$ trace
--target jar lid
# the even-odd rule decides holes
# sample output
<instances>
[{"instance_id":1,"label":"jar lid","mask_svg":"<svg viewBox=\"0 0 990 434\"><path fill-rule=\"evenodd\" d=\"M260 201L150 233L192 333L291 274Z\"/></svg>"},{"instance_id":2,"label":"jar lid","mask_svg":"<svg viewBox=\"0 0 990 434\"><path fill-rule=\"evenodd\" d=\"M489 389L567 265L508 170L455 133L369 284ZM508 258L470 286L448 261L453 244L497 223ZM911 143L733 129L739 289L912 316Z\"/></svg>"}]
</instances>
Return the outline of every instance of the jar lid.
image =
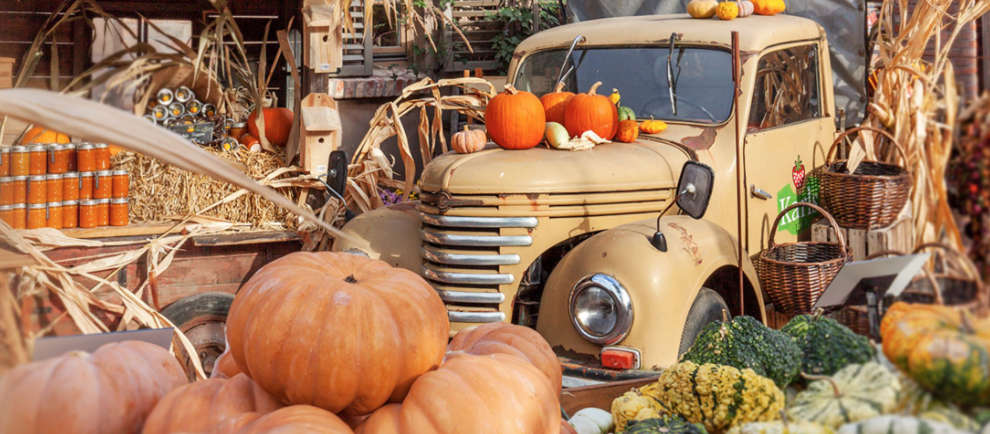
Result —
<instances>
[{"instance_id":1,"label":"jar lid","mask_svg":"<svg viewBox=\"0 0 990 434\"><path fill-rule=\"evenodd\" d=\"M29 177L28 175L21 175L19 176L15 176L11 177L13 181L27 181Z\"/></svg>"},{"instance_id":2,"label":"jar lid","mask_svg":"<svg viewBox=\"0 0 990 434\"><path fill-rule=\"evenodd\" d=\"M27 179L30 181L42 181L46 180L46 175L32 175Z\"/></svg>"},{"instance_id":3,"label":"jar lid","mask_svg":"<svg viewBox=\"0 0 990 434\"><path fill-rule=\"evenodd\" d=\"M100 149L104 148L108 148L108 144L104 143L96 143L94 146L95 148Z\"/></svg>"},{"instance_id":4,"label":"jar lid","mask_svg":"<svg viewBox=\"0 0 990 434\"><path fill-rule=\"evenodd\" d=\"M10 153L12 147L10 146L0 146L0 153Z\"/></svg>"},{"instance_id":5,"label":"jar lid","mask_svg":"<svg viewBox=\"0 0 990 434\"><path fill-rule=\"evenodd\" d=\"M96 172L98 176L112 176L112 172L113 173L111 170L102 170Z\"/></svg>"},{"instance_id":6,"label":"jar lid","mask_svg":"<svg viewBox=\"0 0 990 434\"><path fill-rule=\"evenodd\" d=\"M79 176L84 177L89 177L96 176L94 175L98 172L89 171L86 171L84 172L79 172Z\"/></svg>"},{"instance_id":7,"label":"jar lid","mask_svg":"<svg viewBox=\"0 0 990 434\"><path fill-rule=\"evenodd\" d=\"M0 177L0 183L7 182L11 182L15 179L14 178L13 176L3 176L5 177Z\"/></svg>"},{"instance_id":8,"label":"jar lid","mask_svg":"<svg viewBox=\"0 0 990 434\"><path fill-rule=\"evenodd\" d=\"M10 147L11 152L27 152L27 146L21 145L16 145L18 146L14 146Z\"/></svg>"},{"instance_id":9,"label":"jar lid","mask_svg":"<svg viewBox=\"0 0 990 434\"><path fill-rule=\"evenodd\" d=\"M28 147L28 151L31 152L46 151L48 146L49 145L43 144L33 144Z\"/></svg>"},{"instance_id":10,"label":"jar lid","mask_svg":"<svg viewBox=\"0 0 990 434\"><path fill-rule=\"evenodd\" d=\"M79 203L79 201L75 200L70 200L68 201L63 201L62 204L63 208L65 206L77 206Z\"/></svg>"},{"instance_id":11,"label":"jar lid","mask_svg":"<svg viewBox=\"0 0 990 434\"><path fill-rule=\"evenodd\" d=\"M14 203L16 204L8 205L12 207L12 209L22 209L26 208L26 204L24 203Z\"/></svg>"},{"instance_id":12,"label":"jar lid","mask_svg":"<svg viewBox=\"0 0 990 434\"><path fill-rule=\"evenodd\" d=\"M237 122L232 125L232 127L237 128L246 128L247 125L246 122Z\"/></svg>"},{"instance_id":13,"label":"jar lid","mask_svg":"<svg viewBox=\"0 0 990 434\"><path fill-rule=\"evenodd\" d=\"M65 149L65 145L56 143L51 144L47 145L47 148L52 151L58 151L64 149Z\"/></svg>"},{"instance_id":14,"label":"jar lid","mask_svg":"<svg viewBox=\"0 0 990 434\"><path fill-rule=\"evenodd\" d=\"M15 207L12 205L0 205L0 211L9 211L13 209Z\"/></svg>"},{"instance_id":15,"label":"jar lid","mask_svg":"<svg viewBox=\"0 0 990 434\"><path fill-rule=\"evenodd\" d=\"M116 176L119 175L128 175L128 171L122 169L112 170L112 175Z\"/></svg>"},{"instance_id":16,"label":"jar lid","mask_svg":"<svg viewBox=\"0 0 990 434\"><path fill-rule=\"evenodd\" d=\"M63 174L63 177L66 178L79 177L79 172L78 172L72 171L74 172L67 172Z\"/></svg>"},{"instance_id":17,"label":"jar lid","mask_svg":"<svg viewBox=\"0 0 990 434\"><path fill-rule=\"evenodd\" d=\"M47 205L50 208L61 207L63 206L63 202L48 202Z\"/></svg>"},{"instance_id":18,"label":"jar lid","mask_svg":"<svg viewBox=\"0 0 990 434\"><path fill-rule=\"evenodd\" d=\"M95 148L95 146L91 143L85 142L77 146L78 151L79 150L90 150Z\"/></svg>"},{"instance_id":19,"label":"jar lid","mask_svg":"<svg viewBox=\"0 0 990 434\"><path fill-rule=\"evenodd\" d=\"M46 176L46 179L51 180L56 180L61 179L63 178L63 174L48 174L44 176Z\"/></svg>"},{"instance_id":20,"label":"jar lid","mask_svg":"<svg viewBox=\"0 0 990 434\"><path fill-rule=\"evenodd\" d=\"M65 143L67 144L63 144L63 148L66 149L76 149L77 145L78 144L72 143Z\"/></svg>"},{"instance_id":21,"label":"jar lid","mask_svg":"<svg viewBox=\"0 0 990 434\"><path fill-rule=\"evenodd\" d=\"M96 199L96 203L99 204L108 204L110 203L110 199L109 198L106 198L102 199Z\"/></svg>"},{"instance_id":22,"label":"jar lid","mask_svg":"<svg viewBox=\"0 0 990 434\"><path fill-rule=\"evenodd\" d=\"M97 204L99 202L96 200L91 199L87 199L85 200L80 200L79 203L82 206L93 206Z\"/></svg>"},{"instance_id":23,"label":"jar lid","mask_svg":"<svg viewBox=\"0 0 990 434\"><path fill-rule=\"evenodd\" d=\"M47 208L48 204L46 203L42 203L38 204L28 204L27 207L29 209L43 209Z\"/></svg>"},{"instance_id":24,"label":"jar lid","mask_svg":"<svg viewBox=\"0 0 990 434\"><path fill-rule=\"evenodd\" d=\"M113 204L127 204L128 202L128 198L124 197L122 198L115 198L111 199L110 203Z\"/></svg>"}]
</instances>

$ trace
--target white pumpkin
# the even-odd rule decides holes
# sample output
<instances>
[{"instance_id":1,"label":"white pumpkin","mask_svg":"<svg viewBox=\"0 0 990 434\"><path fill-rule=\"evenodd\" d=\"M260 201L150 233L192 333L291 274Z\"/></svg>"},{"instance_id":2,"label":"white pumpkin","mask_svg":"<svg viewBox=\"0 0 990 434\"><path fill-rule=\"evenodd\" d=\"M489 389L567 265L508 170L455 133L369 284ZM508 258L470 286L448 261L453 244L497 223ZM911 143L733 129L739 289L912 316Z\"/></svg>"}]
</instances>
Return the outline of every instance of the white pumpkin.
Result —
<instances>
[{"instance_id":1,"label":"white pumpkin","mask_svg":"<svg viewBox=\"0 0 990 434\"><path fill-rule=\"evenodd\" d=\"M612 416L609 412L598 408L589 407L577 411L568 421L574 428L577 434L606 434L611 432L614 427Z\"/></svg>"},{"instance_id":2,"label":"white pumpkin","mask_svg":"<svg viewBox=\"0 0 990 434\"><path fill-rule=\"evenodd\" d=\"M717 0L691 0L687 6L687 11L691 17L701 19L712 18L715 14L718 3Z\"/></svg>"}]
</instances>

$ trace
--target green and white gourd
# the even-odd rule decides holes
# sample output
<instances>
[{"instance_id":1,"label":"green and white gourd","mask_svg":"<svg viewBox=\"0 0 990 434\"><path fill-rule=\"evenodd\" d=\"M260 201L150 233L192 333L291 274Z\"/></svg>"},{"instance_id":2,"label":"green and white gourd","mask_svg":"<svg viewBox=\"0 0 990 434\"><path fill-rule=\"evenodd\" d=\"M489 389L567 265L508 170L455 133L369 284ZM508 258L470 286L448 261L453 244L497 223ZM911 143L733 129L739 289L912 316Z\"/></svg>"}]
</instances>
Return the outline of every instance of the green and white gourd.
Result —
<instances>
[{"instance_id":1,"label":"green and white gourd","mask_svg":"<svg viewBox=\"0 0 990 434\"><path fill-rule=\"evenodd\" d=\"M893 412L899 403L900 383L895 375L876 362L846 366L831 377L814 377L817 381L812 382L805 391L799 393L786 413L793 420L802 420L820 424L834 429L844 424L858 421Z\"/></svg>"},{"instance_id":2,"label":"green and white gourd","mask_svg":"<svg viewBox=\"0 0 990 434\"><path fill-rule=\"evenodd\" d=\"M780 421L774 421L770 422L754 422L736 426L730 429L726 434L832 434L835 432L831 428L805 421L792 421L788 422Z\"/></svg>"},{"instance_id":3,"label":"green and white gourd","mask_svg":"<svg viewBox=\"0 0 990 434\"><path fill-rule=\"evenodd\" d=\"M911 416L884 415L853 423L845 424L838 429L837 434L889 434L893 433L900 434L964 434L969 432L957 429L947 424Z\"/></svg>"}]
</instances>

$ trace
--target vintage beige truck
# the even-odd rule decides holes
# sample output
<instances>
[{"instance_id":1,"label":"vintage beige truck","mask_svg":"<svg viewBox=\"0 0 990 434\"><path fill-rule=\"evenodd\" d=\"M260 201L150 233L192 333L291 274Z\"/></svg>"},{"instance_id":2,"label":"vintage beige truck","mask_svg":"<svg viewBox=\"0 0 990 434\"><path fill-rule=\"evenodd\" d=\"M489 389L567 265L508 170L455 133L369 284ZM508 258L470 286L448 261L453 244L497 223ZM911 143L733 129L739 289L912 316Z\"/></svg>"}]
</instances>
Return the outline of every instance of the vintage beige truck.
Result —
<instances>
[{"instance_id":1,"label":"vintage beige truck","mask_svg":"<svg viewBox=\"0 0 990 434\"><path fill-rule=\"evenodd\" d=\"M517 46L507 77L518 88L540 95L550 91L561 74L570 91L586 91L593 82L603 81L602 89L620 89L622 105L633 108L639 119L660 118L670 125L662 134L642 135L635 143L608 143L577 153L539 147L521 151L493 147L470 155L444 154L427 165L420 180L421 201L366 213L350 221L343 230L368 240L372 251L341 241L334 249L367 254L421 273L445 300L454 330L490 321L508 321L536 328L559 354L569 372L615 379L675 362L707 322L719 318L725 306L733 313L767 318L767 302L750 259L765 246L770 226L778 212L795 201L816 197L806 175L837 135L829 53L825 32L815 21L791 16L755 16L729 21L692 19L684 15L611 18L567 25L538 33ZM679 187L703 210L710 191L710 204L700 220L671 205L684 167L691 168L693 180ZM782 220L776 242L792 241L809 219L802 211L794 210ZM738 32L739 97L734 99L732 32ZM628 361L620 370L603 369L600 358L605 351ZM739 291L737 240L742 236L744 288ZM712 170L712 186L694 185L706 166ZM658 230L666 237L665 249L650 241Z\"/></svg>"}]
</instances>

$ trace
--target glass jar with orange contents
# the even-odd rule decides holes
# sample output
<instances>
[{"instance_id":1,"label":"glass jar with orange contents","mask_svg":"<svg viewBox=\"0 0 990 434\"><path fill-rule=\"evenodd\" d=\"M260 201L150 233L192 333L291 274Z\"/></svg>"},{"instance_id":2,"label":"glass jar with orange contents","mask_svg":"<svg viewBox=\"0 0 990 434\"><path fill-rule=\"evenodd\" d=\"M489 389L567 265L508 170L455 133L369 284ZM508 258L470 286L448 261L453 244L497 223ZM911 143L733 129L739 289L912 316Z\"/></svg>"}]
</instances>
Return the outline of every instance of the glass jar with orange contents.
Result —
<instances>
[{"instance_id":1,"label":"glass jar with orange contents","mask_svg":"<svg viewBox=\"0 0 990 434\"><path fill-rule=\"evenodd\" d=\"M11 163L10 174L13 176L22 176L29 175L30 170L29 167L29 161L30 159L27 146L12 146L10 149L10 157Z\"/></svg>"},{"instance_id":2,"label":"glass jar with orange contents","mask_svg":"<svg viewBox=\"0 0 990 434\"><path fill-rule=\"evenodd\" d=\"M63 193L64 189L63 184L63 174L57 173L51 173L46 175L46 194L47 202L51 203L54 202L59 202L63 201Z\"/></svg>"},{"instance_id":3,"label":"glass jar with orange contents","mask_svg":"<svg viewBox=\"0 0 990 434\"><path fill-rule=\"evenodd\" d=\"M96 177L96 172L79 172L79 199L92 199L94 192L94 185Z\"/></svg>"},{"instance_id":4,"label":"glass jar with orange contents","mask_svg":"<svg viewBox=\"0 0 990 434\"><path fill-rule=\"evenodd\" d=\"M47 203L47 181L45 175L33 175L28 177L27 192L27 203L32 204L43 204Z\"/></svg>"},{"instance_id":5,"label":"glass jar with orange contents","mask_svg":"<svg viewBox=\"0 0 990 434\"><path fill-rule=\"evenodd\" d=\"M73 172L77 171L77 158L76 153L77 145L73 143L69 143L67 144L63 144L63 151L67 156L67 172Z\"/></svg>"},{"instance_id":6,"label":"glass jar with orange contents","mask_svg":"<svg viewBox=\"0 0 990 434\"><path fill-rule=\"evenodd\" d=\"M10 205L14 203L14 192L13 177L5 176L0 178L0 205Z\"/></svg>"},{"instance_id":7,"label":"glass jar with orange contents","mask_svg":"<svg viewBox=\"0 0 990 434\"><path fill-rule=\"evenodd\" d=\"M0 146L0 177L10 176L10 165L11 147L7 146Z\"/></svg>"},{"instance_id":8,"label":"glass jar with orange contents","mask_svg":"<svg viewBox=\"0 0 990 434\"><path fill-rule=\"evenodd\" d=\"M96 172L95 177L93 191L94 191L93 196L96 199L107 199L111 197L113 183L112 182L112 172L109 170L104 170L102 171Z\"/></svg>"},{"instance_id":9,"label":"glass jar with orange contents","mask_svg":"<svg viewBox=\"0 0 990 434\"><path fill-rule=\"evenodd\" d=\"M11 226L13 226L13 222L12 218L13 214L13 205L0 205L0 220L1 220Z\"/></svg>"},{"instance_id":10,"label":"glass jar with orange contents","mask_svg":"<svg viewBox=\"0 0 990 434\"><path fill-rule=\"evenodd\" d=\"M91 172L96 170L96 151L94 145L90 143L83 143L78 146L76 151L77 171L82 172Z\"/></svg>"},{"instance_id":11,"label":"glass jar with orange contents","mask_svg":"<svg viewBox=\"0 0 990 434\"><path fill-rule=\"evenodd\" d=\"M48 148L48 173L54 173L58 174L68 172L68 155L63 144L51 144Z\"/></svg>"},{"instance_id":12,"label":"glass jar with orange contents","mask_svg":"<svg viewBox=\"0 0 990 434\"><path fill-rule=\"evenodd\" d=\"M26 226L26 217L27 205L24 203L16 203L11 205L12 209L11 214L11 220L10 224L12 228L17 229L24 229Z\"/></svg>"},{"instance_id":13,"label":"glass jar with orange contents","mask_svg":"<svg viewBox=\"0 0 990 434\"><path fill-rule=\"evenodd\" d=\"M29 175L44 175L47 171L47 151L48 145L42 144L33 144L28 147L29 159Z\"/></svg>"},{"instance_id":14,"label":"glass jar with orange contents","mask_svg":"<svg viewBox=\"0 0 990 434\"><path fill-rule=\"evenodd\" d=\"M62 202L51 202L47 204L48 208L46 227L61 229L63 228L63 211Z\"/></svg>"},{"instance_id":15,"label":"glass jar with orange contents","mask_svg":"<svg viewBox=\"0 0 990 434\"><path fill-rule=\"evenodd\" d=\"M110 199L96 199L96 218L98 226L109 226L109 215Z\"/></svg>"},{"instance_id":16,"label":"glass jar with orange contents","mask_svg":"<svg viewBox=\"0 0 990 434\"><path fill-rule=\"evenodd\" d=\"M94 145L95 150L96 166L96 171L110 170L110 152L109 145L105 143L98 143Z\"/></svg>"},{"instance_id":17,"label":"glass jar with orange contents","mask_svg":"<svg viewBox=\"0 0 990 434\"><path fill-rule=\"evenodd\" d=\"M109 211L109 224L112 226L126 226L128 223L128 199L126 198L117 198L111 199Z\"/></svg>"},{"instance_id":18,"label":"glass jar with orange contents","mask_svg":"<svg viewBox=\"0 0 990 434\"><path fill-rule=\"evenodd\" d=\"M78 200L80 191L80 181L78 172L68 172L63 175L63 181L62 185L63 189L63 196L62 194L63 201Z\"/></svg>"},{"instance_id":19,"label":"glass jar with orange contents","mask_svg":"<svg viewBox=\"0 0 990 434\"><path fill-rule=\"evenodd\" d=\"M92 228L96 227L98 223L97 218L97 200L88 199L79 201L78 216L79 214L78 223L78 228Z\"/></svg>"},{"instance_id":20,"label":"glass jar with orange contents","mask_svg":"<svg viewBox=\"0 0 990 434\"><path fill-rule=\"evenodd\" d=\"M111 194L112 198L124 198L128 197L129 191L129 176L127 170L114 170L112 173L112 192Z\"/></svg>"},{"instance_id":21,"label":"glass jar with orange contents","mask_svg":"<svg viewBox=\"0 0 990 434\"><path fill-rule=\"evenodd\" d=\"M26 229L35 229L44 227L47 225L48 215L48 206L45 202L40 204L28 204L27 209L27 222Z\"/></svg>"},{"instance_id":22,"label":"glass jar with orange contents","mask_svg":"<svg viewBox=\"0 0 990 434\"><path fill-rule=\"evenodd\" d=\"M78 227L79 209L79 202L75 200L70 200L68 201L63 201L62 205L63 220L62 229L69 229Z\"/></svg>"},{"instance_id":23,"label":"glass jar with orange contents","mask_svg":"<svg viewBox=\"0 0 990 434\"><path fill-rule=\"evenodd\" d=\"M13 199L12 203L26 203L27 199L27 185L29 176L12 176L12 181Z\"/></svg>"}]
</instances>

